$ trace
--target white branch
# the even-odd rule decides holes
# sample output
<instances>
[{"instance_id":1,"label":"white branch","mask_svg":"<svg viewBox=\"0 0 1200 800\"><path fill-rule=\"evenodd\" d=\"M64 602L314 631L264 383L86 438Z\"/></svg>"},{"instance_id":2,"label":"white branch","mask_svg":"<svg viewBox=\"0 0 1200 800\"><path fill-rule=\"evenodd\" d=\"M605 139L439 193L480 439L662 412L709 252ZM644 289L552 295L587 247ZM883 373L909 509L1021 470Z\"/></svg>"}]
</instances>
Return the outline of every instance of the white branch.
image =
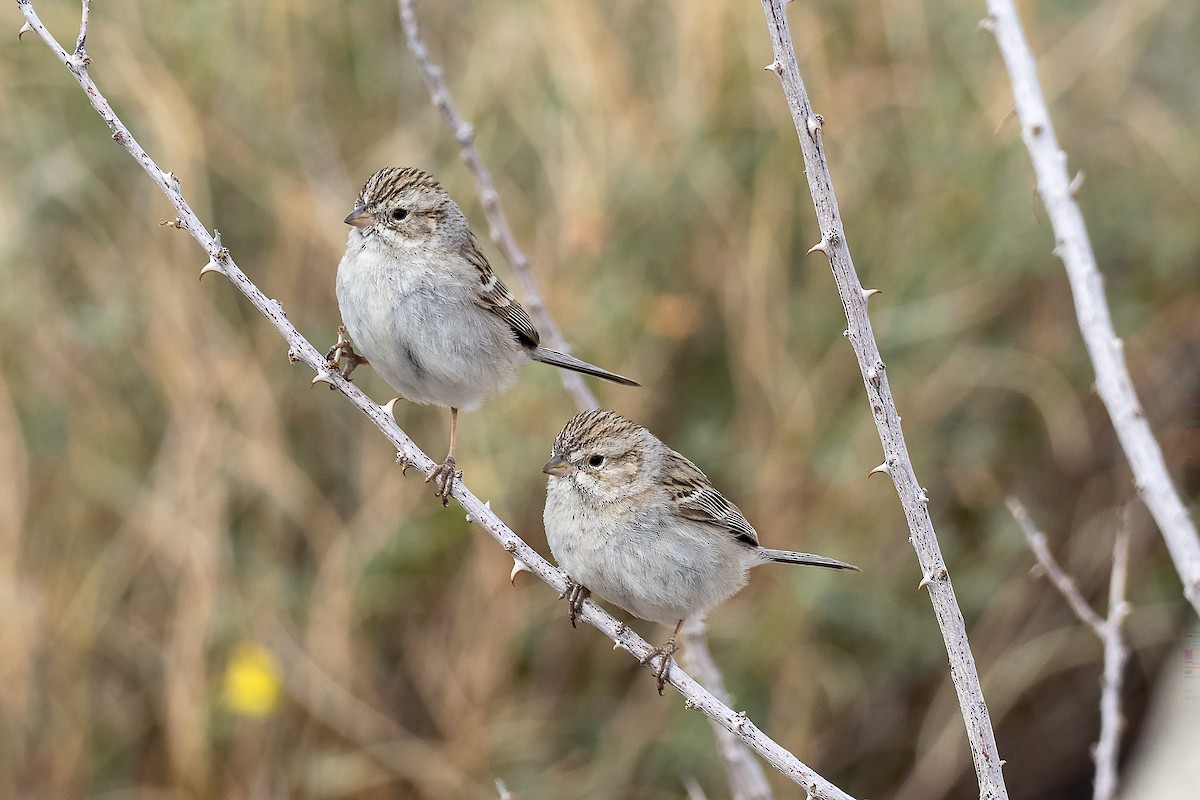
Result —
<instances>
[{"instance_id":1,"label":"white branch","mask_svg":"<svg viewBox=\"0 0 1200 800\"><path fill-rule=\"evenodd\" d=\"M821 117L813 112L801 78L785 12L785 0L762 0L775 60L766 68L779 75L801 146L806 173L822 237L815 249L827 255L848 320L846 335L855 351L886 460L875 470L890 475L902 504L922 573L921 585L927 588L949 656L951 675L965 723L982 799L1007 798L1001 761L963 620L929 513L927 492L919 485L908 453L900 421L868 315L868 296L856 274L846 242L823 146Z\"/></svg>"},{"instance_id":2,"label":"white branch","mask_svg":"<svg viewBox=\"0 0 1200 800\"><path fill-rule=\"evenodd\" d=\"M29 0L16 0L27 23L72 73L93 107L113 132L111 137L123 146L162 189L179 215L178 226L194 237L208 255L208 267L226 276L289 343L288 357L293 363L303 361L338 390L374 423L395 447L400 461L430 475L436 464L422 452L387 412L329 366L322 354L289 322L279 302L267 298L238 267L217 236L209 234L180 192L175 175L163 171L140 146L100 92L83 63L65 51L41 21ZM760 754L788 778L805 787L812 796L824 800L853 800L845 792L834 786L761 731L744 713L733 711L675 665L668 672L669 682L685 697L685 707L703 712ZM461 482L456 482L452 496L466 510L470 520L485 530L512 556L561 595L565 594L567 577L522 540ZM581 619L605 633L614 643L641 661L654 651L647 642L590 600L584 603ZM647 663L648 669L657 666L657 660Z\"/></svg>"},{"instance_id":3,"label":"white branch","mask_svg":"<svg viewBox=\"0 0 1200 800\"><path fill-rule=\"evenodd\" d=\"M530 263L518 245L499 203L499 197L491 177L474 144L474 128L458 113L443 76L443 70L432 59L423 41L412 0L398 0L402 25L408 46L418 65L434 104L453 133L458 144L461 159L473 176L484 213L489 225L489 235L511 266L521 285L526 304L536 326L552 349L570 353L569 345L548 310L535 281ZM598 408L598 402L580 374L569 370L556 370L565 387L581 410Z\"/></svg>"},{"instance_id":4,"label":"white branch","mask_svg":"<svg viewBox=\"0 0 1200 800\"><path fill-rule=\"evenodd\" d=\"M1183 585L1184 595L1200 615L1200 536L1171 480L1159 446L1144 415L1125 362L1122 342L1115 334L1104 291L1103 283L1081 212L1075 200L1075 187L1068 177L1065 153L1060 149L1036 73L1036 68L1012 0L987 0L989 15L982 24L994 33L1013 88L1014 103L1022 128L1022 137L1029 152L1037 178L1037 185L1056 237L1054 253L1061 258L1066 269L1085 346L1096 372L1096 385L1133 473L1138 492L1157 523Z\"/></svg>"},{"instance_id":5,"label":"white branch","mask_svg":"<svg viewBox=\"0 0 1200 800\"><path fill-rule=\"evenodd\" d=\"M1100 715L1100 736L1093 750L1093 757L1096 768L1093 800L1112 800L1116 797L1117 781L1117 766L1121 730L1123 726L1120 708L1124 666L1129 655L1120 630L1129 611L1125 596L1128 556L1128 529L1124 519L1115 539L1109 590L1108 619L1101 619L1081 595L1074 581L1064 571L1047 548L1045 536L1036 528L1022 504L1014 497L1009 497L1005 502L1020 527L1038 563L1080 620L1092 630L1103 644L1104 662L1101 680Z\"/></svg>"},{"instance_id":6,"label":"white branch","mask_svg":"<svg viewBox=\"0 0 1200 800\"><path fill-rule=\"evenodd\" d=\"M753 758L745 747L733 733L713 721L712 725L717 742L717 749L725 770L732 800L771 800L773 794L759 761ZM729 699L722 676L715 663L707 646L704 621L688 620L681 632L681 655L689 671L721 701L728 703Z\"/></svg>"}]
</instances>

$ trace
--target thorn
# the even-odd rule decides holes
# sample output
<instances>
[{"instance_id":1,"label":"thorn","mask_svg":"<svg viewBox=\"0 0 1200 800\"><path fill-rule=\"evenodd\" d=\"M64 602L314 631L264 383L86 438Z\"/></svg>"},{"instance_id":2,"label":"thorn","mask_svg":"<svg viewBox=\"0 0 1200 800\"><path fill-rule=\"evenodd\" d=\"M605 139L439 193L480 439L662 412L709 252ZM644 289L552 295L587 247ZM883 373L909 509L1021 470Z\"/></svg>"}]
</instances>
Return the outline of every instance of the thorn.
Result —
<instances>
[{"instance_id":1,"label":"thorn","mask_svg":"<svg viewBox=\"0 0 1200 800\"><path fill-rule=\"evenodd\" d=\"M384 412L395 421L394 410L395 403L401 398L398 397L393 397L383 408Z\"/></svg>"},{"instance_id":2,"label":"thorn","mask_svg":"<svg viewBox=\"0 0 1200 800\"><path fill-rule=\"evenodd\" d=\"M824 236L820 241L806 252L806 256L813 254L815 252L820 252L824 254L828 257L828 241Z\"/></svg>"},{"instance_id":3,"label":"thorn","mask_svg":"<svg viewBox=\"0 0 1200 800\"><path fill-rule=\"evenodd\" d=\"M881 294L883 290L876 288L869 289L860 289L863 298L868 299L872 296L876 294Z\"/></svg>"},{"instance_id":4,"label":"thorn","mask_svg":"<svg viewBox=\"0 0 1200 800\"><path fill-rule=\"evenodd\" d=\"M402 472L402 476L406 476L408 469L414 466L414 463L410 460L402 453L398 452L396 458L397 465L401 466Z\"/></svg>"},{"instance_id":5,"label":"thorn","mask_svg":"<svg viewBox=\"0 0 1200 800\"><path fill-rule=\"evenodd\" d=\"M179 230L183 229L183 223L181 218L177 217L173 220L160 220L159 226L168 227Z\"/></svg>"},{"instance_id":6,"label":"thorn","mask_svg":"<svg viewBox=\"0 0 1200 800\"><path fill-rule=\"evenodd\" d=\"M815 139L822 130L824 121L823 116L819 114L813 114L807 121L807 127L810 137Z\"/></svg>"},{"instance_id":7,"label":"thorn","mask_svg":"<svg viewBox=\"0 0 1200 800\"><path fill-rule=\"evenodd\" d=\"M929 497L927 491L924 487L921 487L917 495L917 499L919 503L926 504L929 502Z\"/></svg>"},{"instance_id":8,"label":"thorn","mask_svg":"<svg viewBox=\"0 0 1200 800\"><path fill-rule=\"evenodd\" d=\"M19 30L18 35L18 40L21 41L24 34L28 32L32 32L34 29L27 20Z\"/></svg>"},{"instance_id":9,"label":"thorn","mask_svg":"<svg viewBox=\"0 0 1200 800\"><path fill-rule=\"evenodd\" d=\"M782 67L776 59L764 68L765 71L770 71L775 73L778 75L782 73Z\"/></svg>"},{"instance_id":10,"label":"thorn","mask_svg":"<svg viewBox=\"0 0 1200 800\"><path fill-rule=\"evenodd\" d=\"M891 475L890 468L886 462L884 462L870 471L868 474L868 478L878 473L886 474L890 476Z\"/></svg>"},{"instance_id":11,"label":"thorn","mask_svg":"<svg viewBox=\"0 0 1200 800\"><path fill-rule=\"evenodd\" d=\"M533 572L528 566L518 559L514 559L514 565L509 576L511 584L515 587L515 580L517 575L522 572Z\"/></svg>"},{"instance_id":12,"label":"thorn","mask_svg":"<svg viewBox=\"0 0 1200 800\"><path fill-rule=\"evenodd\" d=\"M977 31L986 31L990 32L994 30L996 19L994 15L988 15L980 21L977 27Z\"/></svg>"},{"instance_id":13,"label":"thorn","mask_svg":"<svg viewBox=\"0 0 1200 800\"><path fill-rule=\"evenodd\" d=\"M1084 180L1084 174L1081 169L1074 177L1069 185L1069 193L1073 199L1077 196L1078 191L1082 185Z\"/></svg>"},{"instance_id":14,"label":"thorn","mask_svg":"<svg viewBox=\"0 0 1200 800\"><path fill-rule=\"evenodd\" d=\"M310 387L322 382L329 384L331 388L335 388L336 385L333 380L330 373L326 372L318 372L312 380L310 384Z\"/></svg>"},{"instance_id":15,"label":"thorn","mask_svg":"<svg viewBox=\"0 0 1200 800\"><path fill-rule=\"evenodd\" d=\"M933 578L929 575L924 575L918 585L917 589L918 591L926 587L930 584Z\"/></svg>"},{"instance_id":16,"label":"thorn","mask_svg":"<svg viewBox=\"0 0 1200 800\"><path fill-rule=\"evenodd\" d=\"M198 279L202 281L204 275L210 272L214 272L226 275L223 267L214 259L210 259L200 272Z\"/></svg>"}]
</instances>

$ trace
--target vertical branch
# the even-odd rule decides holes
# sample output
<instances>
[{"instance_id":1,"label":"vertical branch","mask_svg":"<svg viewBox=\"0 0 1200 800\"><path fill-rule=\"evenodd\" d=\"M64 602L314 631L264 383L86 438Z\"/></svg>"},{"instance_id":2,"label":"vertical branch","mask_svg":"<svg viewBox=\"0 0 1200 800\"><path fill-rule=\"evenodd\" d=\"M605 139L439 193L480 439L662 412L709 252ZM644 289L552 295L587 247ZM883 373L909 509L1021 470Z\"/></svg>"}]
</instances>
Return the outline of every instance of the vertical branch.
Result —
<instances>
[{"instance_id":1,"label":"vertical branch","mask_svg":"<svg viewBox=\"0 0 1200 800\"><path fill-rule=\"evenodd\" d=\"M814 113L802 81L785 12L785 0L762 0L775 60L766 68L779 75L801 146L806 173L822 237L812 250L824 253L829 260L849 325L845 333L855 352L885 456L884 462L873 471L890 475L902 504L922 573L921 586L927 588L950 660L951 675L965 724L981 798L999 800L1007 796L998 749L963 619L927 507L928 495L917 481L867 309L867 300L876 290L863 289L851 260L823 147L822 118Z\"/></svg>"},{"instance_id":2,"label":"vertical branch","mask_svg":"<svg viewBox=\"0 0 1200 800\"><path fill-rule=\"evenodd\" d=\"M1117 766L1121 733L1123 725L1120 703L1123 684L1123 672L1128 656L1121 630L1125 618L1130 610L1125 598L1129 532L1127 526L1123 524L1114 543L1113 564L1110 578L1108 615L1102 639L1104 644L1104 660L1100 706L1101 718L1101 731L1093 752L1096 771L1093 800L1114 800L1117 793Z\"/></svg>"},{"instance_id":3,"label":"vertical branch","mask_svg":"<svg viewBox=\"0 0 1200 800\"><path fill-rule=\"evenodd\" d=\"M180 216L168 226L187 231L205 251L209 258L200 275L213 271L224 275L270 323L289 344L288 357L293 363L304 362L364 413L397 450L397 462L430 475L436 466L385 410L328 364L324 356L293 326L279 302L268 298L235 263L228 250L222 246L219 235L210 234L188 204L173 173L163 171L134 138L88 74L86 58L68 53L42 23L30 0L17 0L18 9L27 21L22 29L34 32L69 70L93 107L112 132L112 138L130 153L161 189ZM723 726L817 800L853 800L760 730L743 712L736 712L675 665L668 672L668 681L683 695L687 709L698 710ZM543 558L460 481L455 483L452 496L467 513L467 521L481 526L513 558L563 597L568 584L565 574ZM657 665L653 649L645 640L590 600L584 602L581 618L649 668Z\"/></svg>"},{"instance_id":4,"label":"vertical branch","mask_svg":"<svg viewBox=\"0 0 1200 800\"><path fill-rule=\"evenodd\" d=\"M714 723L713 728L717 743L717 749L726 773L732 800L771 800L773 795L761 765L732 733ZM707 646L704 622L700 620L688 620L682 631L682 657L689 671L716 696L725 702L729 702L729 697L724 685L723 678L715 663Z\"/></svg>"},{"instance_id":5,"label":"vertical branch","mask_svg":"<svg viewBox=\"0 0 1200 800\"><path fill-rule=\"evenodd\" d=\"M1084 342L1096 375L1096 385L1134 475L1137 491L1158 525L1182 582L1185 597L1200 615L1200 535L1171 480L1160 449L1142 409L1125 362L1123 343L1115 334L1104 291L1103 278L1098 269L1083 217L1075 199L1079 178L1068 180L1065 153L1060 149L1036 73L1036 65L1026 40L1012 0L987 0L989 15L983 23L995 36L1012 84L1015 108L1022 125L1022 135L1037 177L1037 186L1055 234L1054 254L1061 258L1066 269Z\"/></svg>"},{"instance_id":6,"label":"vertical branch","mask_svg":"<svg viewBox=\"0 0 1200 800\"><path fill-rule=\"evenodd\" d=\"M1123 514L1121 526L1115 539L1110 579L1108 617L1102 620L1082 596L1076 585L1054 558L1046 544L1046 538L1034 525L1023 505L1014 497L1008 497L1006 505L1021 529L1039 565L1082 623L1091 629L1103 644L1104 662L1101 680L1100 715L1100 734L1092 754L1096 769L1093 800L1115 800L1117 787L1117 766L1121 730L1123 723L1120 708L1124 666L1128 656L1121 629L1129 610L1125 597L1128 555L1128 527Z\"/></svg>"},{"instance_id":7,"label":"vertical branch","mask_svg":"<svg viewBox=\"0 0 1200 800\"><path fill-rule=\"evenodd\" d=\"M473 176L484 213L489 225L490 237L510 264L520 283L527 307L535 324L553 349L565 352L571 351L560 329L549 312L538 288L529 261L518 245L499 203L499 197L491 177L475 146L473 128L458 112L444 79L442 69L432 59L421 35L412 0L398 0L401 20L408 47L417 63L434 104L453 133L458 144L461 159ZM596 409L599 404L581 374L568 370L557 370L566 389L581 410Z\"/></svg>"}]
</instances>

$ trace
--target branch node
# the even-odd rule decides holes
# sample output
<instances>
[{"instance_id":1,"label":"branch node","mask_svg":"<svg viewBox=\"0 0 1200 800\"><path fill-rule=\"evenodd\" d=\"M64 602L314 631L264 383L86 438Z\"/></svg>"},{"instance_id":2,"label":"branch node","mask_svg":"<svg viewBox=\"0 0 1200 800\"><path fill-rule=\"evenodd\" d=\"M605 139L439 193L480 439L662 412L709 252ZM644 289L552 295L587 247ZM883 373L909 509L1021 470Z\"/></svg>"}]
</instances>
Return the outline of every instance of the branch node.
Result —
<instances>
[{"instance_id":1,"label":"branch node","mask_svg":"<svg viewBox=\"0 0 1200 800\"><path fill-rule=\"evenodd\" d=\"M734 717L733 723L733 727L736 732L740 733L744 731L747 721L747 714L743 711L738 711Z\"/></svg>"},{"instance_id":2,"label":"branch node","mask_svg":"<svg viewBox=\"0 0 1200 800\"><path fill-rule=\"evenodd\" d=\"M822 115L815 113L808 117L806 124L809 136L815 141L823 129L824 119Z\"/></svg>"},{"instance_id":3,"label":"branch node","mask_svg":"<svg viewBox=\"0 0 1200 800\"><path fill-rule=\"evenodd\" d=\"M402 472L402 476L406 476L408 469L415 466L414 462L401 452L397 452L396 462L401 468Z\"/></svg>"},{"instance_id":4,"label":"branch node","mask_svg":"<svg viewBox=\"0 0 1200 800\"><path fill-rule=\"evenodd\" d=\"M173 220L160 220L159 226L164 227L168 227L179 230L183 229L184 226L181 218L177 217Z\"/></svg>"},{"instance_id":5,"label":"branch node","mask_svg":"<svg viewBox=\"0 0 1200 800\"><path fill-rule=\"evenodd\" d=\"M995 15L990 14L979 22L976 31L981 31L994 32L996 19Z\"/></svg>"}]
</instances>

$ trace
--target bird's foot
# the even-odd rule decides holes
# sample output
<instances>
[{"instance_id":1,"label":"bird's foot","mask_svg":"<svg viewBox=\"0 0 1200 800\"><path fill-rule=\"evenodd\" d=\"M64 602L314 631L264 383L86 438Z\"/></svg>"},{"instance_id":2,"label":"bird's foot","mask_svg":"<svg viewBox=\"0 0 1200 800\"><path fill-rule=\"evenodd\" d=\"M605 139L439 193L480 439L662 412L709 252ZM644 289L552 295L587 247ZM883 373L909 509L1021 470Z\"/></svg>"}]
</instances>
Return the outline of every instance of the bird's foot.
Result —
<instances>
[{"instance_id":1,"label":"bird's foot","mask_svg":"<svg viewBox=\"0 0 1200 800\"><path fill-rule=\"evenodd\" d=\"M661 659L658 664L652 671L657 683L658 692L662 697L672 661L672 657L678 650L674 634L663 646L655 648L640 662L647 667L657 658Z\"/></svg>"},{"instance_id":2,"label":"bird's foot","mask_svg":"<svg viewBox=\"0 0 1200 800\"><path fill-rule=\"evenodd\" d=\"M577 621L581 616L583 603L591 594L590 590L568 578L567 586L563 593L560 595L560 599L567 599L569 606L569 619L573 628L577 627Z\"/></svg>"},{"instance_id":3,"label":"bird's foot","mask_svg":"<svg viewBox=\"0 0 1200 800\"><path fill-rule=\"evenodd\" d=\"M338 327L338 340L329 350L326 355L326 360L331 369L338 371L347 380L351 380L351 374L359 366L369 364L368 360L356 352L347 335L347 331L344 325ZM342 364L343 359L347 362Z\"/></svg>"},{"instance_id":4,"label":"bird's foot","mask_svg":"<svg viewBox=\"0 0 1200 800\"><path fill-rule=\"evenodd\" d=\"M449 499L456 483L462 476L462 472L457 470L455 459L451 456L447 456L446 460L435 468L426 479L426 483L433 482L436 488L435 495L441 498L444 507L449 506Z\"/></svg>"}]
</instances>

